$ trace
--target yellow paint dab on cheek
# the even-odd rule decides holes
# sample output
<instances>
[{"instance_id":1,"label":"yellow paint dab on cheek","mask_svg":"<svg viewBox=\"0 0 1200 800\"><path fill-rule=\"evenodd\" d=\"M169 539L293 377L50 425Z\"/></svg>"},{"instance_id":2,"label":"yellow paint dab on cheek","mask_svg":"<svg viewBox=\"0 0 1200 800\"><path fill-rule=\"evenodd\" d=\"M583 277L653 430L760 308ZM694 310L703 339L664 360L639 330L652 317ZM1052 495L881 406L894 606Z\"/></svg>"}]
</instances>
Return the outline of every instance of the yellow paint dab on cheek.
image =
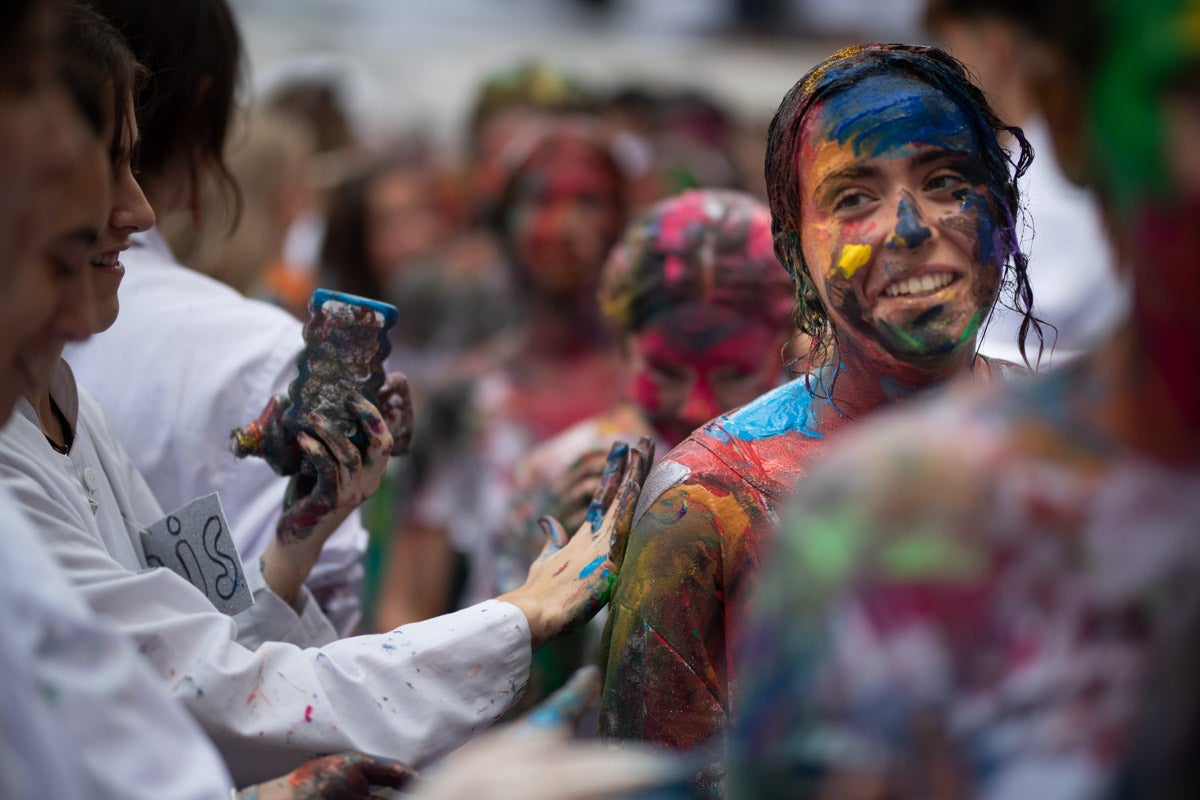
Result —
<instances>
[{"instance_id":1,"label":"yellow paint dab on cheek","mask_svg":"<svg viewBox=\"0 0 1200 800\"><path fill-rule=\"evenodd\" d=\"M844 246L840 255L837 266L842 271L846 278L851 278L855 272L870 260L872 252L871 246L866 244L849 244Z\"/></svg>"}]
</instances>

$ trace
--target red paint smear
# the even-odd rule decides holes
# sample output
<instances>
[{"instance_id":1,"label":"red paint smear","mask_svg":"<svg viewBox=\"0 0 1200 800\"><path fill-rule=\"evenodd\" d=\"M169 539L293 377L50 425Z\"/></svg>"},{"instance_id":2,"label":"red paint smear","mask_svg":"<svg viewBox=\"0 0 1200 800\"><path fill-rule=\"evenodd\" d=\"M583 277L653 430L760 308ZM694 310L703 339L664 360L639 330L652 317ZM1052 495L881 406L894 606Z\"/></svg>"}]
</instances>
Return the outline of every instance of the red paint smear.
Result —
<instances>
[{"instance_id":1,"label":"red paint smear","mask_svg":"<svg viewBox=\"0 0 1200 800\"><path fill-rule=\"evenodd\" d=\"M305 718L305 722L311 722L312 720L313 707L310 705L306 706L304 720Z\"/></svg>"}]
</instances>

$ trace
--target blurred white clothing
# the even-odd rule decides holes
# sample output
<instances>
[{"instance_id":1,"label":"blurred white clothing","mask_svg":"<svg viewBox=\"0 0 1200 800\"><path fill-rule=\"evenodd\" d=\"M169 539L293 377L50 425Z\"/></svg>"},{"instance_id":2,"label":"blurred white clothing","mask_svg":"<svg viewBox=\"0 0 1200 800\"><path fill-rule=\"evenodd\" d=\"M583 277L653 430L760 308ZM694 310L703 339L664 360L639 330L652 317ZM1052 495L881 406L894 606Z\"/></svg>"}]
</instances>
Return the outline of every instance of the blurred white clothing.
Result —
<instances>
[{"instance_id":1,"label":"blurred white clothing","mask_svg":"<svg viewBox=\"0 0 1200 800\"><path fill-rule=\"evenodd\" d=\"M98 620L64 578L27 519L19 512L12 496L0 487L0 681L0 796L11 800L228 800L233 783L212 744L187 713L157 686L156 678L128 639Z\"/></svg>"},{"instance_id":2,"label":"blurred white clothing","mask_svg":"<svg viewBox=\"0 0 1200 800\"><path fill-rule=\"evenodd\" d=\"M1057 332L1045 325L1045 351L1039 368L1063 364L1091 349L1126 317L1129 301L1129 289L1118 276L1114 255L1108 241L1096 201L1089 192L1070 183L1059 169L1045 119L1037 116L1021 127L1035 152L1035 159L1020 186L1032 232L1027 225L1022 234L1021 246L1029 258L1029 271L1037 316L1057 327ZM997 304L978 351L987 356L1023 364L1017 344L1021 316ZM1026 349L1032 364L1037 356L1037 339L1029 335Z\"/></svg>"}]
</instances>

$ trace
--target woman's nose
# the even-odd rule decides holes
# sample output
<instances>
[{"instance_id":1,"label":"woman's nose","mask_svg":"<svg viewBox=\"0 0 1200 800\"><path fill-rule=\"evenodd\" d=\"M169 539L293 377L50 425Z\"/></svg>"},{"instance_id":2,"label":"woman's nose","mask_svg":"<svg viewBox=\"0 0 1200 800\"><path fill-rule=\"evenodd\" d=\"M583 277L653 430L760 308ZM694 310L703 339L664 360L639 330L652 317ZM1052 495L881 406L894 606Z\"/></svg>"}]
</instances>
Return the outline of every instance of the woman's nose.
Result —
<instances>
[{"instance_id":1,"label":"woman's nose","mask_svg":"<svg viewBox=\"0 0 1200 800\"><path fill-rule=\"evenodd\" d=\"M896 224L892 232L886 240L885 245L888 249L903 249L916 250L932 237L930 228L924 225L915 201L911 194L904 192L901 196L898 206Z\"/></svg>"}]
</instances>

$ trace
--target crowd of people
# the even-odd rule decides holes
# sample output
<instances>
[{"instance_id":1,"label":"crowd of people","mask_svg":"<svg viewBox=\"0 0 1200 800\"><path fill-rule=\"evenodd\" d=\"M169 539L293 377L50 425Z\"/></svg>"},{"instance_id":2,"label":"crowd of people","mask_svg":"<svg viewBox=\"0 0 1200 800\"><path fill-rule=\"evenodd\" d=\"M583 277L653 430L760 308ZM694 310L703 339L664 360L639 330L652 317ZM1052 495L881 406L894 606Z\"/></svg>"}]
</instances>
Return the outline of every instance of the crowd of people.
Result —
<instances>
[{"instance_id":1,"label":"crowd of people","mask_svg":"<svg viewBox=\"0 0 1200 800\"><path fill-rule=\"evenodd\" d=\"M798 75L748 158L753 128L696 87L593 87L548 64L522 63L481 82L459 156L414 128L379 142L358 139L334 88L309 75L244 107L242 38L228 0L17 0L0 11L0 243L0 520L0 794L7 798L507 798L708 797L1185 798L1197 791L1200 540L1200 272L1192 246L1200 228L1198 0L926 0L927 44L853 44ZM289 391L310 341L308 298L318 286L396 306L381 379L321 384L318 406ZM278 432L299 477L230 453L230 433L287 404L297 427Z\"/></svg>"}]
</instances>

